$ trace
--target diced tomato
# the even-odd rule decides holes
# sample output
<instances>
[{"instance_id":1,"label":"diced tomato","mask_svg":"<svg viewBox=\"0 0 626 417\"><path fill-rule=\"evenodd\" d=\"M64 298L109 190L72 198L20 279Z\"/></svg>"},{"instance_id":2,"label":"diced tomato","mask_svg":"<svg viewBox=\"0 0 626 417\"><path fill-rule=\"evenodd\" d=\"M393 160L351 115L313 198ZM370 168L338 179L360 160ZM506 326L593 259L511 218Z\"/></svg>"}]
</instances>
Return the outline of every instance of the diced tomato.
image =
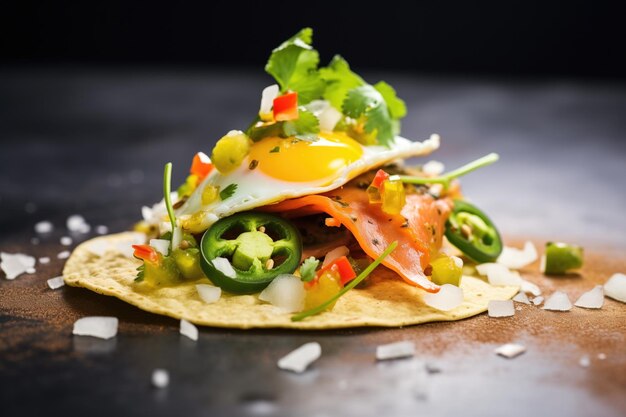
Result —
<instances>
[{"instance_id":1,"label":"diced tomato","mask_svg":"<svg viewBox=\"0 0 626 417\"><path fill-rule=\"evenodd\" d=\"M339 275L341 284L344 285L356 277L356 274L349 261L346 256L341 256L333 261L328 265L324 267L317 272L317 280L321 274L330 269L337 271Z\"/></svg>"},{"instance_id":2,"label":"diced tomato","mask_svg":"<svg viewBox=\"0 0 626 417\"><path fill-rule=\"evenodd\" d=\"M144 244L142 245L132 245L134 252L134 256L147 262L154 263L158 262L159 256L156 250L152 247L148 245Z\"/></svg>"},{"instance_id":3,"label":"diced tomato","mask_svg":"<svg viewBox=\"0 0 626 417\"><path fill-rule=\"evenodd\" d=\"M273 104L273 113L275 121L285 121L298 119L299 116L298 111L298 99L297 92L290 92L278 97L274 99Z\"/></svg>"},{"instance_id":4,"label":"diced tomato","mask_svg":"<svg viewBox=\"0 0 626 417\"><path fill-rule=\"evenodd\" d=\"M213 170L213 165L210 159L204 152L199 152L194 156L190 170L190 173L197 176L199 180L203 179Z\"/></svg>"},{"instance_id":5,"label":"diced tomato","mask_svg":"<svg viewBox=\"0 0 626 417\"><path fill-rule=\"evenodd\" d=\"M383 182L389 178L389 174L384 171L385 170L379 169L376 174L371 184L372 187L379 188Z\"/></svg>"}]
</instances>

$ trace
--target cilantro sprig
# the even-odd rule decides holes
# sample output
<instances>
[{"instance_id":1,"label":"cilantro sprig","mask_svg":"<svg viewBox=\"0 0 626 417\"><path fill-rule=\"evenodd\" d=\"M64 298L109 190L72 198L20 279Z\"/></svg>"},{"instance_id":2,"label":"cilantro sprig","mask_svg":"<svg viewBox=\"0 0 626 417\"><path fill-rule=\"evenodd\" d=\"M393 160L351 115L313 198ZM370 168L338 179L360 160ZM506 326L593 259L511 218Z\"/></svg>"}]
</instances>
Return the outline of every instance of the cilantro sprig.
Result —
<instances>
[{"instance_id":1,"label":"cilantro sprig","mask_svg":"<svg viewBox=\"0 0 626 417\"><path fill-rule=\"evenodd\" d=\"M219 193L220 198L221 200L225 200L231 197L235 192L238 186L236 183L231 183L222 190Z\"/></svg>"},{"instance_id":2,"label":"cilantro sprig","mask_svg":"<svg viewBox=\"0 0 626 417\"><path fill-rule=\"evenodd\" d=\"M274 77L280 87L281 94L292 90L298 93L298 103L301 107L314 100L326 100L344 115L344 126L352 124L356 129L348 129L347 133L359 130L363 131L378 144L389 147L400 130L399 120L406 115L406 106L391 86L383 81L372 86L351 70L346 60L337 54L326 67L319 67L319 54L312 46L313 32L311 28L305 28L273 50L265 68L266 72ZM256 120L247 133L255 141L267 136L294 137L303 140L315 140L319 131L319 122L313 114L300 107L298 119L294 121L265 124ZM353 136L358 140L364 140L358 135Z\"/></svg>"},{"instance_id":3,"label":"cilantro sprig","mask_svg":"<svg viewBox=\"0 0 626 417\"><path fill-rule=\"evenodd\" d=\"M309 282L314 278L316 274L316 270L319 265L320 261L312 256L303 261L303 262L299 269L300 273L301 280L305 282Z\"/></svg>"}]
</instances>

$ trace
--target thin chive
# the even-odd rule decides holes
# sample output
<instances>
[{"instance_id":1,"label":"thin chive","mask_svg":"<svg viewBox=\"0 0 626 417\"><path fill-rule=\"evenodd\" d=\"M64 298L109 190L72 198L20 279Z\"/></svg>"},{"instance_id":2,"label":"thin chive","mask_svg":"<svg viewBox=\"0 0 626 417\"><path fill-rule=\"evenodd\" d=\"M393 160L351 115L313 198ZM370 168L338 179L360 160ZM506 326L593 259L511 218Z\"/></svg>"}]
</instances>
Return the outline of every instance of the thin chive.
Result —
<instances>
[{"instance_id":1,"label":"thin chive","mask_svg":"<svg viewBox=\"0 0 626 417\"><path fill-rule=\"evenodd\" d=\"M354 279L348 283L345 287L327 301L318 306L303 312L296 314L291 317L291 321L300 321L307 317L321 313L333 303L347 292L355 287L369 275L383 260L387 256L397 247L398 242L394 241L386 248L384 252Z\"/></svg>"},{"instance_id":2,"label":"thin chive","mask_svg":"<svg viewBox=\"0 0 626 417\"><path fill-rule=\"evenodd\" d=\"M497 153L492 153L485 156L447 173L439 177L429 178L425 177L409 176L397 175L389 178L395 180L399 180L406 183L415 184L442 184L447 189L450 183L450 181L456 178L467 174L479 168L487 166L497 161L499 157Z\"/></svg>"},{"instance_id":3,"label":"thin chive","mask_svg":"<svg viewBox=\"0 0 626 417\"><path fill-rule=\"evenodd\" d=\"M176 226L176 220L171 200L171 179L172 163L168 162L165 166L164 171L164 181L163 186L164 198L169 218L171 223L172 229L172 237ZM170 252L172 249L171 245L172 240L171 238L170 243Z\"/></svg>"}]
</instances>

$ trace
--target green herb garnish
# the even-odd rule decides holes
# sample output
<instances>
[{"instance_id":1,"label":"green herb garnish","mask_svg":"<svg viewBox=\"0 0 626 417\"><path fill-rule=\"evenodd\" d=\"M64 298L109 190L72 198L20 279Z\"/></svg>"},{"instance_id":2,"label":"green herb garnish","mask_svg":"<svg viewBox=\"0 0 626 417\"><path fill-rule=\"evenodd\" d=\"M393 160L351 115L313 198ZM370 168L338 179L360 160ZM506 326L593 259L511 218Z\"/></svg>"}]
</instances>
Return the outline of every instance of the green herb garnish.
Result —
<instances>
[{"instance_id":1,"label":"green herb garnish","mask_svg":"<svg viewBox=\"0 0 626 417\"><path fill-rule=\"evenodd\" d=\"M302 265L300 267L300 276L302 281L307 282L311 281L316 275L316 270L320 262L319 260L312 256L303 261Z\"/></svg>"},{"instance_id":2,"label":"green herb garnish","mask_svg":"<svg viewBox=\"0 0 626 417\"><path fill-rule=\"evenodd\" d=\"M172 162L167 162L164 168L164 180L163 187L164 199L169 218L171 223L172 231L174 231L176 227L176 220L171 200L171 180ZM170 251L174 250L171 245L172 245L172 241L170 238Z\"/></svg>"},{"instance_id":3,"label":"green herb garnish","mask_svg":"<svg viewBox=\"0 0 626 417\"><path fill-rule=\"evenodd\" d=\"M278 146L276 146L272 148L269 152L272 153L279 153L280 151L280 147Z\"/></svg>"},{"instance_id":4,"label":"green herb garnish","mask_svg":"<svg viewBox=\"0 0 626 417\"><path fill-rule=\"evenodd\" d=\"M399 180L405 183L416 184L442 184L446 190L449 186L451 181L456 178L467 174L479 168L490 165L498 160L499 156L495 153L491 153L443 175L438 177L423 177L399 175L394 175L390 177L390 180Z\"/></svg>"},{"instance_id":5,"label":"green herb garnish","mask_svg":"<svg viewBox=\"0 0 626 417\"><path fill-rule=\"evenodd\" d=\"M237 184L233 183L227 186L222 190L220 191L219 195L221 200L225 200L232 196L235 192L238 186Z\"/></svg>"},{"instance_id":6,"label":"green herb garnish","mask_svg":"<svg viewBox=\"0 0 626 417\"><path fill-rule=\"evenodd\" d=\"M137 275L134 280L134 282L140 282L144 280L145 274L145 263L143 263L135 270L139 271L137 273Z\"/></svg>"},{"instance_id":7,"label":"green herb garnish","mask_svg":"<svg viewBox=\"0 0 626 417\"><path fill-rule=\"evenodd\" d=\"M356 124L354 132L347 129L347 133L363 143L370 142L389 147L399 130L399 120L406 115L406 107L404 102L396 96L395 90L388 84L382 81L372 86L351 70L346 60L337 54L326 67L319 68L319 53L311 46L313 33L311 28L305 28L273 50L264 70L276 79L282 94L292 90L298 93L298 104L302 106L314 100L328 100L332 106L341 111L347 119L338 125ZM288 137L293 136L301 140L316 140L319 132L319 123L314 115L300 107L298 120L286 122L279 122L268 125L261 124L256 120L246 133L255 141L270 136ZM361 134L364 130L366 137Z\"/></svg>"},{"instance_id":8,"label":"green herb garnish","mask_svg":"<svg viewBox=\"0 0 626 417\"><path fill-rule=\"evenodd\" d=\"M384 259L387 256L398 246L398 242L394 241L387 247L383 253L366 268L354 279L348 283L345 287L327 301L314 308L308 310L294 315L291 318L292 321L300 321L307 317L318 314L322 312L343 295L356 286L368 276Z\"/></svg>"}]
</instances>

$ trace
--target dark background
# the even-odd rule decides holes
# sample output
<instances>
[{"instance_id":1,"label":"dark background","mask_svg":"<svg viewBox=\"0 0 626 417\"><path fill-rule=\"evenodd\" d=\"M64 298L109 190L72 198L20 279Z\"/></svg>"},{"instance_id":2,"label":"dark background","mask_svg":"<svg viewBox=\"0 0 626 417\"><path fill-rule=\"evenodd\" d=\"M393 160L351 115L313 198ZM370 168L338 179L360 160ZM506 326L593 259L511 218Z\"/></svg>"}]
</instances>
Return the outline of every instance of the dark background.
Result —
<instances>
[{"instance_id":1,"label":"dark background","mask_svg":"<svg viewBox=\"0 0 626 417\"><path fill-rule=\"evenodd\" d=\"M304 26L312 26L315 31L315 44L325 63L336 53L342 53L355 69L396 70L417 73L530 77L545 76L624 79L626 75L624 52L625 28L619 8L596 1L541 2L523 1L482 1L474 2L448 1L410 2L272 0L259 2L224 1L188 2L161 1L141 2L110 1L58 2L13 1L3 6L0 15L2 53L5 64L14 67L51 65L64 66L183 68L264 67L269 50Z\"/></svg>"}]
</instances>

